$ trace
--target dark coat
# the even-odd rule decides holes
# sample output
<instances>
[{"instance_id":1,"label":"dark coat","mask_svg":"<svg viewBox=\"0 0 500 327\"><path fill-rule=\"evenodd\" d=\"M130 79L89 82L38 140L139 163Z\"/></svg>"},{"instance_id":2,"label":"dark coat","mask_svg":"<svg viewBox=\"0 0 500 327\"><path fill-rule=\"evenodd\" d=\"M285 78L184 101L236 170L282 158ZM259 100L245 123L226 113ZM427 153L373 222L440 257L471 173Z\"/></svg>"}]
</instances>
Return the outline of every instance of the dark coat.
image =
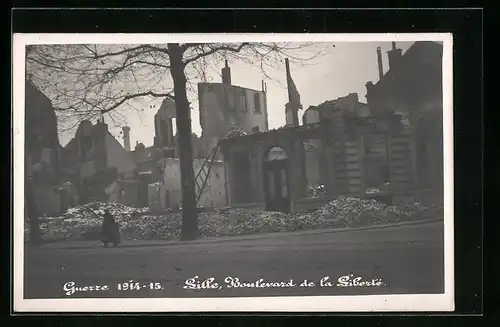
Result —
<instances>
[{"instance_id":1,"label":"dark coat","mask_svg":"<svg viewBox=\"0 0 500 327\"><path fill-rule=\"evenodd\" d=\"M120 241L119 226L117 222L114 219L111 214L107 213L105 213L103 218L102 229L102 241L105 242L110 242L114 243L114 242L118 243Z\"/></svg>"}]
</instances>

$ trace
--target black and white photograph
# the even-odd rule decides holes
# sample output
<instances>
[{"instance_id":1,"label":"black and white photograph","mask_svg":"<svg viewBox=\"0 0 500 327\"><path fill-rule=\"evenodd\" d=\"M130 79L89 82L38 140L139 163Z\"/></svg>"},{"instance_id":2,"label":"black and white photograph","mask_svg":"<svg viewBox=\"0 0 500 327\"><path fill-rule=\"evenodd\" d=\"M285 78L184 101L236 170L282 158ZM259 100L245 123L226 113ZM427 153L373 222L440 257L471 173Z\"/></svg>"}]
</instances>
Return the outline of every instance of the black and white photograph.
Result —
<instances>
[{"instance_id":1,"label":"black and white photograph","mask_svg":"<svg viewBox=\"0 0 500 327\"><path fill-rule=\"evenodd\" d=\"M14 241L14 306L16 311L154 312L308 311L325 312L400 311L453 311L454 305L453 196L453 135L452 34L14 34L13 47Z\"/></svg>"}]
</instances>

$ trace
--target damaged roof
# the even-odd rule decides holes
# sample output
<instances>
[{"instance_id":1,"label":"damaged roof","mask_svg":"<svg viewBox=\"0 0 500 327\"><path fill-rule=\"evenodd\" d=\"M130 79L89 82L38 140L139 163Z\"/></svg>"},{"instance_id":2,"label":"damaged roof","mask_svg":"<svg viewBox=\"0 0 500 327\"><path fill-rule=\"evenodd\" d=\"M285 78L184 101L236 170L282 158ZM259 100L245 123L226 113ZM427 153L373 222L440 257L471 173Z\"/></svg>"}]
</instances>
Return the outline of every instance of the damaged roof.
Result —
<instances>
[{"instance_id":1,"label":"damaged roof","mask_svg":"<svg viewBox=\"0 0 500 327\"><path fill-rule=\"evenodd\" d=\"M400 63L397 68L390 68L377 83L374 83L369 92L374 93L381 92L391 87L396 79L400 76L404 76L407 70L417 67L422 67L429 63L441 63L442 57L443 47L442 43L430 41L417 41L401 55Z\"/></svg>"}]
</instances>

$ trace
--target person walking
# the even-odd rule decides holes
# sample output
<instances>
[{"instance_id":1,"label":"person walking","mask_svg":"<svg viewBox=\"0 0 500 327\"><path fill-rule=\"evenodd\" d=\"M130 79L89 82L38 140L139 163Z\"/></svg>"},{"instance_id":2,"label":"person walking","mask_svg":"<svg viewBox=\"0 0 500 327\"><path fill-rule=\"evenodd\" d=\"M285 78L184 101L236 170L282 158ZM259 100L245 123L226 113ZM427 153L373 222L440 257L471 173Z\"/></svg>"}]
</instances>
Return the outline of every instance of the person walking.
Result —
<instances>
[{"instance_id":1,"label":"person walking","mask_svg":"<svg viewBox=\"0 0 500 327\"><path fill-rule=\"evenodd\" d=\"M120 238L119 225L114 219L109 210L105 210L103 215L102 232L102 240L104 247L108 247L108 244L111 243L116 247L120 242Z\"/></svg>"}]
</instances>

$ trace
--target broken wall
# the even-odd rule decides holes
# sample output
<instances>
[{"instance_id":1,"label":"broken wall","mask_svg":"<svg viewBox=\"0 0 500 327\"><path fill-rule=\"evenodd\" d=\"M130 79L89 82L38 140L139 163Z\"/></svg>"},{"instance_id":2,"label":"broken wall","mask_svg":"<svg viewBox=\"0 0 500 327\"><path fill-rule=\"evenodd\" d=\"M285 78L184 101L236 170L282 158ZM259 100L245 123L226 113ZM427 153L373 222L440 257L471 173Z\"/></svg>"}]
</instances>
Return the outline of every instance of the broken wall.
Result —
<instances>
[{"instance_id":1,"label":"broken wall","mask_svg":"<svg viewBox=\"0 0 500 327\"><path fill-rule=\"evenodd\" d=\"M174 207L182 204L182 197L181 176L180 163L178 159L165 159L160 162L164 166L163 180L160 184L159 197L159 201L162 208ZM226 199L224 163L220 162L213 162L209 175L198 204L200 206L207 206L222 207L226 205ZM193 162L194 175L197 175L203 164L203 160L196 158ZM150 203L156 195L150 195ZM149 192L153 191L152 186L149 186ZM209 167L205 166L205 170Z\"/></svg>"},{"instance_id":2,"label":"broken wall","mask_svg":"<svg viewBox=\"0 0 500 327\"><path fill-rule=\"evenodd\" d=\"M239 176L248 176L250 187L248 191L249 197L245 203L261 203L266 201L266 194L264 178L266 172L264 169L264 162L269 150L275 147L279 147L285 151L287 159L287 163L289 194L292 205L294 199L299 199L307 196L307 183L305 163L305 152L303 138L299 133L294 132L295 128L270 131L271 132L255 134L228 139L223 141L222 150L225 159L229 202L232 205L240 206L242 203L237 194L238 180ZM246 155L250 163L250 168L247 174L239 168L238 161L234 158L244 154Z\"/></svg>"},{"instance_id":3,"label":"broken wall","mask_svg":"<svg viewBox=\"0 0 500 327\"><path fill-rule=\"evenodd\" d=\"M35 204L37 209L37 213L44 215L56 215L60 213L62 209L61 197L54 187L47 185L32 183Z\"/></svg>"},{"instance_id":4,"label":"broken wall","mask_svg":"<svg viewBox=\"0 0 500 327\"><path fill-rule=\"evenodd\" d=\"M107 167L117 167L118 174L122 174L132 172L138 168L133 158L113 136L107 131L105 140L106 142L106 149L107 163Z\"/></svg>"},{"instance_id":5,"label":"broken wall","mask_svg":"<svg viewBox=\"0 0 500 327\"><path fill-rule=\"evenodd\" d=\"M205 151L210 151L217 143L221 139L225 137L232 127L234 127L246 133L251 133L254 127L258 126L259 130L263 132L268 130L266 94L262 91L253 90L237 86L218 83L202 83L198 84L199 103L200 125L202 129L202 146ZM260 103L256 106L256 100Z\"/></svg>"}]
</instances>

